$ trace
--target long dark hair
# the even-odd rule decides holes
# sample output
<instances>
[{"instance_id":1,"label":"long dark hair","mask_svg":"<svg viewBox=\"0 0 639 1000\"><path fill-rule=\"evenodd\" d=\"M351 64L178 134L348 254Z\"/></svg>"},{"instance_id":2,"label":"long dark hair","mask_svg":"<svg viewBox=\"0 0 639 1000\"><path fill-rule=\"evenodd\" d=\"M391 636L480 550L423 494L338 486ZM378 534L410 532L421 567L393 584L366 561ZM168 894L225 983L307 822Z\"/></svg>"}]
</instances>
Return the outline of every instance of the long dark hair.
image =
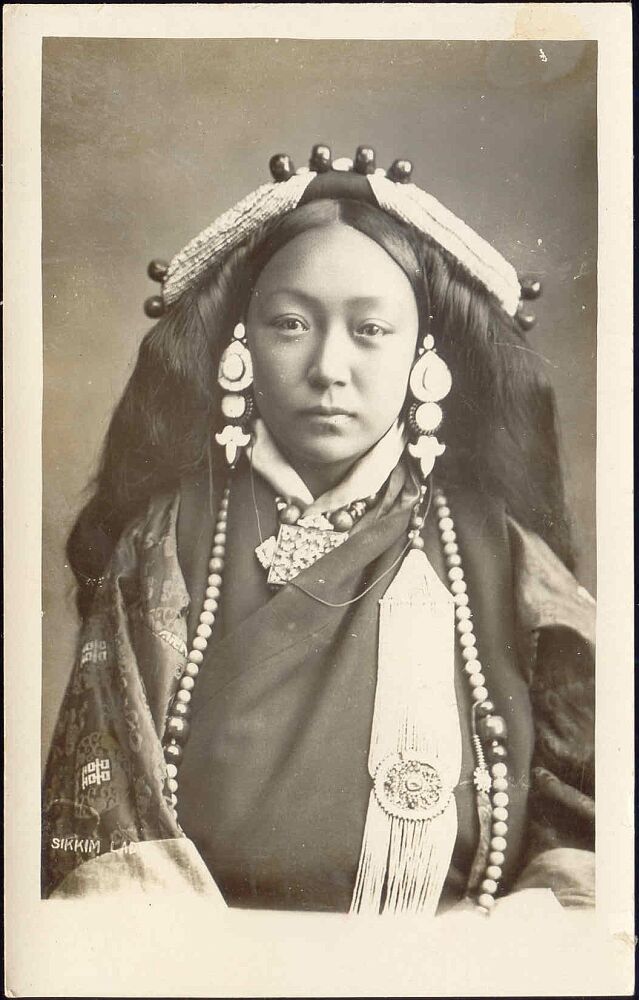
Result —
<instances>
[{"instance_id":1,"label":"long dark hair","mask_svg":"<svg viewBox=\"0 0 639 1000\"><path fill-rule=\"evenodd\" d=\"M216 374L220 356L237 321L243 316L254 281L273 253L299 234L340 221L376 241L404 269L415 291L422 323L433 333L439 352L453 371L454 387L446 403L443 435L447 448L437 467L447 486L461 486L503 499L509 514L541 536L570 568L573 558L559 459L554 393L535 353L528 349L524 335L482 285L436 243L372 205L353 200L320 200L304 205L264 227L220 264L211 268L174 303L143 339L134 370L112 417L89 500L76 521L67 544L67 556L78 582L78 608L85 615L97 579L101 576L124 526L159 492L174 490L183 476L204 469L210 461L221 464L220 449L209 445L221 422Z\"/></svg>"}]
</instances>

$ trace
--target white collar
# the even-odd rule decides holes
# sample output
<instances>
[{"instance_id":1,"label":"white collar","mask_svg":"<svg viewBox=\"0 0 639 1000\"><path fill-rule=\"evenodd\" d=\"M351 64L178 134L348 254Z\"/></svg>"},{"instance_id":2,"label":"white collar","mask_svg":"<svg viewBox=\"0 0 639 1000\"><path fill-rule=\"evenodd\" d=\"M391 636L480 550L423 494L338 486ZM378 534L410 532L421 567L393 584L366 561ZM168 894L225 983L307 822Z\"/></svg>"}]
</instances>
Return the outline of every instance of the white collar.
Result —
<instances>
[{"instance_id":1,"label":"white collar","mask_svg":"<svg viewBox=\"0 0 639 1000\"><path fill-rule=\"evenodd\" d=\"M299 475L282 455L274 439L262 419L257 419L254 425L249 457L253 466L280 496L294 498L305 504L304 514L329 512L348 505L354 501L377 493L399 461L405 446L403 427L398 420L386 433L349 471L342 482L315 499Z\"/></svg>"}]
</instances>

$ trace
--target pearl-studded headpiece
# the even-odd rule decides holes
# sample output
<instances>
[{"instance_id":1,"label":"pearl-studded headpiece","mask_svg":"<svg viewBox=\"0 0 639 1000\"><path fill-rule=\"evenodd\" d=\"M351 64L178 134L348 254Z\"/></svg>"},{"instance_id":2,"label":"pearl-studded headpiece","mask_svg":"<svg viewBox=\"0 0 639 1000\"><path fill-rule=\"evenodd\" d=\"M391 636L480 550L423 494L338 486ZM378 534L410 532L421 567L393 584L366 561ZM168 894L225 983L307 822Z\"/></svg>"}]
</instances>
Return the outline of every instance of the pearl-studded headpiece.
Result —
<instances>
[{"instance_id":1,"label":"pearl-studded headpiece","mask_svg":"<svg viewBox=\"0 0 639 1000\"><path fill-rule=\"evenodd\" d=\"M154 259L149 266L148 275L162 284L162 293L145 301L145 313L156 319L191 286L211 264L218 262L266 222L278 218L301 204L319 198L349 197L370 202L394 217L409 224L436 242L455 258L494 295L509 316L516 316L523 329L530 329L536 318L523 309L521 300L537 298L541 291L540 282L536 278L523 279L521 283L513 266L486 241L433 197L412 183L412 163L406 159L396 159L388 170L377 168L374 149L364 146L358 147L354 160L347 158L333 159L329 146L319 144L313 147L308 167L296 169L288 155L278 154L272 157L269 163L273 181L259 187L218 218L185 246L168 264Z\"/></svg>"}]
</instances>

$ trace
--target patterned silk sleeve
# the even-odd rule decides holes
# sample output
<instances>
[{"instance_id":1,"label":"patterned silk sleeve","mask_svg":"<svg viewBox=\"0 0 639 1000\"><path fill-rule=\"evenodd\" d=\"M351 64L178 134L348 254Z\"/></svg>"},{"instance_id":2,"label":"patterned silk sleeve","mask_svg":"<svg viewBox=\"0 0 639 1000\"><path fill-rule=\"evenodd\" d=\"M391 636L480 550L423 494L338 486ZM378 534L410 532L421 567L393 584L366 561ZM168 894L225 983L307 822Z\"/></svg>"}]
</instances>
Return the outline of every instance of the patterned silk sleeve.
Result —
<instances>
[{"instance_id":1,"label":"patterned silk sleeve","mask_svg":"<svg viewBox=\"0 0 639 1000\"><path fill-rule=\"evenodd\" d=\"M178 498L171 496L153 501L148 512L124 531L81 630L76 660L56 726L46 768L43 793L43 896L48 896L85 863L115 851L135 850L135 843L182 836L172 811L161 744L167 709L186 661L186 618L188 598L177 560L175 526Z\"/></svg>"},{"instance_id":2,"label":"patterned silk sleeve","mask_svg":"<svg viewBox=\"0 0 639 1000\"><path fill-rule=\"evenodd\" d=\"M522 658L528 677L535 732L535 744L531 770L527 848L524 865L514 889L550 887L564 905L591 905L594 901L594 664L595 602L542 540L511 520L509 526L514 556L517 609Z\"/></svg>"}]
</instances>

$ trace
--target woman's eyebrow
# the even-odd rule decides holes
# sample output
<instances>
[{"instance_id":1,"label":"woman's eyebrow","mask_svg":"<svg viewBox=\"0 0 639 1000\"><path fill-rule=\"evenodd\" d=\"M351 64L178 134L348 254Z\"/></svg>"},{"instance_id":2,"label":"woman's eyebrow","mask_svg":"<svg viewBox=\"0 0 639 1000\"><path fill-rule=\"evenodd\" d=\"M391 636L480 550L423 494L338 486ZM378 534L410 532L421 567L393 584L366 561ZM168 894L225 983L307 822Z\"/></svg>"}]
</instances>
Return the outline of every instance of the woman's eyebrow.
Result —
<instances>
[{"instance_id":1,"label":"woman's eyebrow","mask_svg":"<svg viewBox=\"0 0 639 1000\"><path fill-rule=\"evenodd\" d=\"M390 297L381 295L378 296L375 295L371 296L359 296L348 299L347 302L350 305L368 308L383 306L388 307L393 300Z\"/></svg>"},{"instance_id":2,"label":"woman's eyebrow","mask_svg":"<svg viewBox=\"0 0 639 1000\"><path fill-rule=\"evenodd\" d=\"M327 296L321 295L312 295L300 289L294 288L281 288L271 292L262 298L262 301L268 303L272 300L281 296L286 297L294 298L304 302L311 306L316 305L321 305L325 300ZM372 295L370 296L357 296L351 297L345 300L346 305L369 308L382 306L388 306L390 303L389 297Z\"/></svg>"},{"instance_id":3,"label":"woman's eyebrow","mask_svg":"<svg viewBox=\"0 0 639 1000\"><path fill-rule=\"evenodd\" d=\"M322 300L319 298L309 294L300 289L284 287L285 288L278 288L264 295L260 296L259 291L255 293L258 298L262 298L262 301L268 302L279 297L285 297L294 298L313 304Z\"/></svg>"}]
</instances>

